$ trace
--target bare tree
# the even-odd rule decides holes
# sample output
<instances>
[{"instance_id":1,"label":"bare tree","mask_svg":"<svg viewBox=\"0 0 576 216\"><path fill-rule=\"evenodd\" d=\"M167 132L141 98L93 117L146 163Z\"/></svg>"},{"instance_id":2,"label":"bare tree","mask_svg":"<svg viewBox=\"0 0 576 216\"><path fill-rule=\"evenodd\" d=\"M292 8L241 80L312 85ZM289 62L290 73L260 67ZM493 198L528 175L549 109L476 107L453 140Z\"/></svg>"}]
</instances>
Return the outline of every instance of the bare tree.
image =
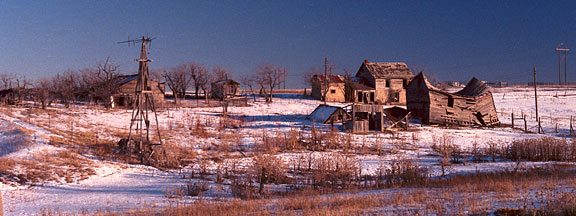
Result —
<instances>
[{"instance_id":1,"label":"bare tree","mask_svg":"<svg viewBox=\"0 0 576 216\"><path fill-rule=\"evenodd\" d=\"M301 81L308 86L312 86L312 80L314 76L315 75L319 75L323 73L323 69L322 69L318 67L312 67L310 68L302 74Z\"/></svg>"},{"instance_id":2,"label":"bare tree","mask_svg":"<svg viewBox=\"0 0 576 216\"><path fill-rule=\"evenodd\" d=\"M189 62L191 63L188 63L188 69L194 85L195 91L195 97L198 98L199 96L199 91L200 89L204 89L208 82L209 77L208 70L202 64L198 64L193 62Z\"/></svg>"},{"instance_id":3,"label":"bare tree","mask_svg":"<svg viewBox=\"0 0 576 216\"><path fill-rule=\"evenodd\" d=\"M54 77L52 79L52 83L53 87L51 91L54 98L60 99L61 103L65 105L66 108L68 108L71 101L74 101L77 95L79 95L81 90L80 87L80 76L78 72L72 70L68 70L61 74L59 73Z\"/></svg>"},{"instance_id":4,"label":"bare tree","mask_svg":"<svg viewBox=\"0 0 576 216\"><path fill-rule=\"evenodd\" d=\"M51 102L51 90L53 87L52 82L47 78L41 78L36 81L34 90L35 100L36 101L41 103L42 110L43 109L45 109Z\"/></svg>"},{"instance_id":5,"label":"bare tree","mask_svg":"<svg viewBox=\"0 0 576 216\"><path fill-rule=\"evenodd\" d=\"M89 86L89 93L97 99L101 100L106 108L111 108L111 99L113 95L117 92L119 87L116 82L119 75L118 70L118 65L113 63L108 56L104 63L98 64L96 69L92 69L90 68L82 70L82 78L85 83Z\"/></svg>"},{"instance_id":6,"label":"bare tree","mask_svg":"<svg viewBox=\"0 0 576 216\"><path fill-rule=\"evenodd\" d=\"M164 71L163 76L165 79L168 86L172 91L176 101L176 103L179 103L178 98L185 98L186 91L189 87L191 78L190 73L188 73L187 64L182 64L178 66Z\"/></svg>"},{"instance_id":7,"label":"bare tree","mask_svg":"<svg viewBox=\"0 0 576 216\"><path fill-rule=\"evenodd\" d=\"M215 66L213 69L213 73L215 77L214 77L216 81L225 80L226 80L230 79L232 75L230 71L227 69L223 67L219 66Z\"/></svg>"},{"instance_id":8,"label":"bare tree","mask_svg":"<svg viewBox=\"0 0 576 216\"><path fill-rule=\"evenodd\" d=\"M250 91L251 92L253 96L254 102L256 102L256 95L253 90L253 87L255 83L255 79L251 76L250 75L246 75L242 77L240 81L242 84L248 87L249 87Z\"/></svg>"},{"instance_id":9,"label":"bare tree","mask_svg":"<svg viewBox=\"0 0 576 216\"><path fill-rule=\"evenodd\" d=\"M16 75L12 73L1 73L0 76L0 88L3 89L12 89L16 79Z\"/></svg>"},{"instance_id":10,"label":"bare tree","mask_svg":"<svg viewBox=\"0 0 576 216\"><path fill-rule=\"evenodd\" d=\"M278 66L273 65L266 63L262 63L256 67L255 72L255 81L260 87L260 91L265 94L266 102L272 102L273 92L274 88L278 87L280 85L282 73L286 73L286 69ZM270 89L269 90L269 94L266 94L266 88Z\"/></svg>"}]
</instances>

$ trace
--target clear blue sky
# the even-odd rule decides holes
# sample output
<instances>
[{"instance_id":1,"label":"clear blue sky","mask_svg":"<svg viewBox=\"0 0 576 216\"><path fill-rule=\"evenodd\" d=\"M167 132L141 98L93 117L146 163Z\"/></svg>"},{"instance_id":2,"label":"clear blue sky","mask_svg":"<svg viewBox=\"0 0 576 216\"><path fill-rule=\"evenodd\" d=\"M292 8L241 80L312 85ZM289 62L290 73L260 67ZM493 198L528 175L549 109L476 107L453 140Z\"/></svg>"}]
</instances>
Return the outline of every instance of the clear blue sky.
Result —
<instances>
[{"instance_id":1,"label":"clear blue sky","mask_svg":"<svg viewBox=\"0 0 576 216\"><path fill-rule=\"evenodd\" d=\"M168 67L190 61L229 68L237 76L250 73L257 64L266 62L286 67L292 73L287 84L291 87L302 87L300 75L313 66L321 67L325 55L335 67L338 73L345 69L355 72L364 59L377 62L405 62L410 66L418 66L436 74L441 80L469 80L473 75L484 80L505 80L515 82L527 82L531 80L532 67L536 65L541 81L557 82L558 58L554 50L560 42L564 42L576 52L576 1L302 1L176 1L80 0L58 1L0 0L0 72L24 74L31 78L48 77L65 70L92 67L109 56L120 65L123 74L137 71L136 59L139 49L115 42L148 34L156 38L151 47L152 68ZM576 55L568 55L568 80L576 83Z\"/></svg>"}]
</instances>

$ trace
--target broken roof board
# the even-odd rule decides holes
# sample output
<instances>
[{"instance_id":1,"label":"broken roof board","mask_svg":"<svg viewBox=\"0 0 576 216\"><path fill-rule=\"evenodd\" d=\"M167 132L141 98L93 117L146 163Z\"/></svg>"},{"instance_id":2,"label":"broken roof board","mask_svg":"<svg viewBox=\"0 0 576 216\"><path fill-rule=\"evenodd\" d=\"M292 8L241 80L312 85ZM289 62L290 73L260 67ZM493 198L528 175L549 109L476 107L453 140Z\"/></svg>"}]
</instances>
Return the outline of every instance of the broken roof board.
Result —
<instances>
[{"instance_id":1,"label":"broken roof board","mask_svg":"<svg viewBox=\"0 0 576 216\"><path fill-rule=\"evenodd\" d=\"M424 81L425 85L428 90L432 91L446 95L449 95L455 98L475 98L483 96L487 94L491 93L490 88L476 78L475 77L470 80L464 89L454 93L450 93L439 89L430 83L424 74L421 72L414 77L414 79L407 85L412 85L412 83L417 83L421 79Z\"/></svg>"}]
</instances>

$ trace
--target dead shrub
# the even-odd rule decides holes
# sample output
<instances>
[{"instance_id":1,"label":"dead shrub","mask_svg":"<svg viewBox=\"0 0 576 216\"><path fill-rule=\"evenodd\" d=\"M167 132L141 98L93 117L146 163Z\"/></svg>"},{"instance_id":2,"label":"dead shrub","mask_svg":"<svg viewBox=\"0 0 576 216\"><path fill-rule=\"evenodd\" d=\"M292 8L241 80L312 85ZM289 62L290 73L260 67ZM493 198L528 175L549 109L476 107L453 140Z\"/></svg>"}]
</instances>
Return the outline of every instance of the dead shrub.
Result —
<instances>
[{"instance_id":1,"label":"dead shrub","mask_svg":"<svg viewBox=\"0 0 576 216\"><path fill-rule=\"evenodd\" d=\"M566 139L558 139L550 137L541 137L543 138L525 139L515 140L503 149L506 153L506 158L516 161L520 160L535 161L576 161L576 143L574 142L569 143Z\"/></svg>"},{"instance_id":2,"label":"dead shrub","mask_svg":"<svg viewBox=\"0 0 576 216\"><path fill-rule=\"evenodd\" d=\"M309 176L311 183L314 188L352 188L355 184L355 182L359 182L361 174L361 170L356 160L350 157L339 154L334 156L326 156L315 159L312 168L309 172L311 176Z\"/></svg>"},{"instance_id":3,"label":"dead shrub","mask_svg":"<svg viewBox=\"0 0 576 216\"><path fill-rule=\"evenodd\" d=\"M428 181L430 172L427 168L420 167L418 162L409 159L403 158L397 158L399 159L394 159L390 162L389 166L379 173L384 173L383 177L381 177L377 180L379 181L378 185L384 185L388 187L400 185L406 186L407 185L424 185ZM383 167L379 168L382 169Z\"/></svg>"},{"instance_id":4,"label":"dead shrub","mask_svg":"<svg viewBox=\"0 0 576 216\"><path fill-rule=\"evenodd\" d=\"M196 156L196 152L192 148L186 147L179 145L167 142L159 146L154 147L154 152L151 157L151 165L152 165L158 168L167 169L174 169L181 168L191 163L191 162Z\"/></svg>"},{"instance_id":5,"label":"dead shrub","mask_svg":"<svg viewBox=\"0 0 576 216\"><path fill-rule=\"evenodd\" d=\"M168 187L164 189L164 197L168 199L182 199L184 195L184 188L180 187Z\"/></svg>"},{"instance_id":6,"label":"dead shrub","mask_svg":"<svg viewBox=\"0 0 576 216\"><path fill-rule=\"evenodd\" d=\"M254 186L251 177L245 177L238 177L233 179L231 184L230 185L230 191L234 197L236 197L244 200L255 199L260 197L260 196L258 192Z\"/></svg>"},{"instance_id":7,"label":"dead shrub","mask_svg":"<svg viewBox=\"0 0 576 216\"><path fill-rule=\"evenodd\" d=\"M199 196L203 191L207 191L209 189L206 181L201 181L203 182L197 183L188 182L186 185L186 195L191 196Z\"/></svg>"},{"instance_id":8,"label":"dead shrub","mask_svg":"<svg viewBox=\"0 0 576 216\"><path fill-rule=\"evenodd\" d=\"M264 181L264 184L269 183L283 184L288 182L287 171L287 167L282 159L272 155L268 155L260 154L253 158L252 172L254 172L255 176L259 177L257 182ZM262 180L261 176L265 176Z\"/></svg>"}]
</instances>

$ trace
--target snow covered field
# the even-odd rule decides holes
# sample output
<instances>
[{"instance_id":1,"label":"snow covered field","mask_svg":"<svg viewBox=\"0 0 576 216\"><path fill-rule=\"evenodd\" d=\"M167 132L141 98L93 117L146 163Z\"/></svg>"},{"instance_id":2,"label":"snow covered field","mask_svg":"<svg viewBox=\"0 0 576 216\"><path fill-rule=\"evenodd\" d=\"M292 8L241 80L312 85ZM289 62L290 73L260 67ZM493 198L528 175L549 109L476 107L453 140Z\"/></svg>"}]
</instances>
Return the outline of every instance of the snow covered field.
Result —
<instances>
[{"instance_id":1,"label":"snow covered field","mask_svg":"<svg viewBox=\"0 0 576 216\"><path fill-rule=\"evenodd\" d=\"M314 123L305 119L321 102L296 95L287 94L276 97L273 103L251 102L249 107L229 107L230 118L224 120L220 113L223 108L173 108L159 111L159 125L166 142L192 149L195 154L189 156L195 162L181 169L161 170L147 166L124 163L120 161L103 159L91 154L80 154L81 159L93 169L90 175L70 179L63 177L32 183L18 184L0 180L0 187L3 193L5 215L37 214L45 211L77 212L102 210L121 211L146 207L155 208L191 203L199 197L183 196L170 197L177 189L193 183L205 182L197 177L189 178L193 170L206 169L210 173L216 173L225 165L233 164L241 169L250 167L257 152L253 147L264 145L263 137L271 137L288 134L295 131L311 131L311 125L322 130L327 130L328 126ZM391 160L406 158L418 161L420 166L429 169L432 176L442 176L442 168L439 164L439 154L431 147L436 143L443 141L456 144L467 153L478 147L483 149L494 143L509 143L517 139L544 137L564 138L569 134L570 116L576 109L576 89L564 89L544 88L539 93L539 112L545 134L525 133L520 130L507 127L491 128L471 128L428 126L413 124L411 130L392 133L379 133L349 136L352 145L360 149L368 149L360 153L352 154L336 149L325 149L321 151L298 150L288 151L270 151L291 167L296 161L311 157L318 158L343 155L357 163L363 174L375 174L382 167L388 166ZM70 108L49 108L51 112L31 111L26 108L3 108L0 117L0 158L17 161L26 159L31 160L35 155L68 151L66 146L51 145L49 141L55 137L93 135L99 139L115 142L127 132L131 111L119 109L108 110L77 106ZM511 87L495 90L494 97L501 124L509 125L512 111L517 117L523 113L527 114L529 131L535 132L534 94L531 88ZM447 175L453 175L514 169L516 162L496 160L495 162L472 162L453 164L445 171ZM208 190L203 193L203 199L225 200L233 198L227 181L207 180ZM200 123L206 126L206 137L190 131ZM549 162L525 162L524 167L544 166ZM221 127L232 122L239 127ZM340 140L347 136L344 132L338 132ZM524 123L516 122L517 128Z\"/></svg>"}]
</instances>

